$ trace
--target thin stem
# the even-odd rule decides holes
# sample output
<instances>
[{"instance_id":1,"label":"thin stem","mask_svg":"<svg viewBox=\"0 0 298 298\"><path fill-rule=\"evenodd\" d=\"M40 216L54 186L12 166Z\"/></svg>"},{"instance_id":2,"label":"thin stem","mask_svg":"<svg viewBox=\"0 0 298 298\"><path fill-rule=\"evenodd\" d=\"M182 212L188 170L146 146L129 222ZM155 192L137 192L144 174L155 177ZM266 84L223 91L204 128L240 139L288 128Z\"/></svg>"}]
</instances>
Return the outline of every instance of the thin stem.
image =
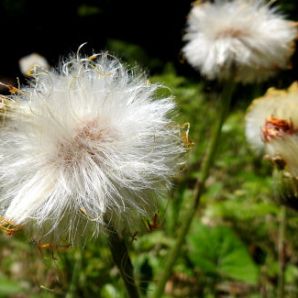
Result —
<instances>
[{"instance_id":1,"label":"thin stem","mask_svg":"<svg viewBox=\"0 0 298 298\"><path fill-rule=\"evenodd\" d=\"M81 269L82 257L82 251L80 250L76 253L75 259L76 259L74 264L72 276L69 288L67 293L65 297L67 298L71 298L76 297L76 293L79 277Z\"/></svg>"},{"instance_id":2,"label":"thin stem","mask_svg":"<svg viewBox=\"0 0 298 298\"><path fill-rule=\"evenodd\" d=\"M278 250L279 271L278 280L278 298L284 298L285 296L285 269L286 265L285 258L285 244L286 230L287 220L286 207L282 207L280 215L279 229Z\"/></svg>"},{"instance_id":3,"label":"thin stem","mask_svg":"<svg viewBox=\"0 0 298 298\"><path fill-rule=\"evenodd\" d=\"M109 223L108 229L109 231L109 245L112 255L113 259L115 263L118 268L125 285L129 298L140 298L139 292L135 282L132 263L128 253L128 250L125 242L123 238L120 238L117 232Z\"/></svg>"},{"instance_id":4,"label":"thin stem","mask_svg":"<svg viewBox=\"0 0 298 298\"><path fill-rule=\"evenodd\" d=\"M216 123L214 129L206 154L201 167L201 174L196 183L193 193L193 201L183 216L182 220L182 224L180 229L178 233L176 242L170 251L166 260L165 266L157 285L156 289L151 298L160 298L163 294L166 283L172 272L176 261L179 256L187 234L190 228L191 223L198 208L200 201L201 196L205 189L205 184L214 161L216 151L220 137L223 123L228 113L230 105L232 94L234 90L235 85L232 83L227 83L224 87L222 97L220 101L221 109Z\"/></svg>"}]
</instances>

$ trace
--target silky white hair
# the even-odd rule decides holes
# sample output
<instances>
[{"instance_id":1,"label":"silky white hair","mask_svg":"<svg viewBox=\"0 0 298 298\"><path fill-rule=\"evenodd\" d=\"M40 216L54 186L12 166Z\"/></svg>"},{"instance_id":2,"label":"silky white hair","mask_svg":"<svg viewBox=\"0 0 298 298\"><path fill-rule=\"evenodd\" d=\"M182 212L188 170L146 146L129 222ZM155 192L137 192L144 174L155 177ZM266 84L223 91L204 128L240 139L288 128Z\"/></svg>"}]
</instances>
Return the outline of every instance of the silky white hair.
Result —
<instances>
[{"instance_id":1,"label":"silky white hair","mask_svg":"<svg viewBox=\"0 0 298 298\"><path fill-rule=\"evenodd\" d=\"M111 223L118 232L139 230L144 218L153 216L158 204L156 198L161 197L181 164L181 155L184 151L180 136L180 128L171 120L175 106L172 98L156 98L156 92L161 86L157 84L151 84L145 76L134 70L128 70L116 59L105 53L86 58L73 56L65 60L58 69L49 71L37 69L29 86L23 88L15 95L10 97L14 102L4 116L6 120L0 131L0 200L1 216L10 222L27 227L32 231L34 237L60 242L74 242L86 236L97 236L100 230Z\"/></svg>"},{"instance_id":2,"label":"silky white hair","mask_svg":"<svg viewBox=\"0 0 298 298\"><path fill-rule=\"evenodd\" d=\"M235 0L231 1L223 0L215 0L215 3L194 4L188 18L188 22L184 39L187 43L183 49L183 53L189 63L209 79L228 80L232 80L237 82L248 83L262 81L275 74L277 70L288 68L289 64L289 60L294 50L294 41L297 36L297 29L294 23L286 20L281 14L277 13L276 9L272 8L262 0Z\"/></svg>"}]
</instances>

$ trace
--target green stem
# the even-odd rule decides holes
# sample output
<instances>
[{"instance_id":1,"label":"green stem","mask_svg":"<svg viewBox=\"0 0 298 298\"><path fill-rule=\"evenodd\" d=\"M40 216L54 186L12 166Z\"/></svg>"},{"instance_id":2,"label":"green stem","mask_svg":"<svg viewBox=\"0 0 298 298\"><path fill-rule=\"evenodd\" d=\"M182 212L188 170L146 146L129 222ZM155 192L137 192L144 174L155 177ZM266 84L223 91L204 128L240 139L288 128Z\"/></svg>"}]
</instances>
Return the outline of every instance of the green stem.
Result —
<instances>
[{"instance_id":1,"label":"green stem","mask_svg":"<svg viewBox=\"0 0 298 298\"><path fill-rule=\"evenodd\" d=\"M217 121L215 125L211 140L207 149L207 151L201 167L201 174L196 183L193 194L193 201L183 216L182 220L182 224L180 229L178 233L176 242L170 251L166 260L163 271L158 282L156 289L151 298L160 298L163 294L166 283L168 279L172 273L175 263L179 255L190 227L199 205L201 196L205 189L205 184L214 161L216 151L220 137L223 123L228 114L232 95L235 85L229 82L224 87L224 88L221 100L220 99L221 109Z\"/></svg>"},{"instance_id":2,"label":"green stem","mask_svg":"<svg viewBox=\"0 0 298 298\"><path fill-rule=\"evenodd\" d=\"M67 293L65 297L68 298L72 298L77 296L76 293L80 273L81 269L82 257L82 252L80 249L76 254L76 258L74 268L73 266L73 271L71 280L69 288Z\"/></svg>"},{"instance_id":3,"label":"green stem","mask_svg":"<svg viewBox=\"0 0 298 298\"><path fill-rule=\"evenodd\" d=\"M139 298L140 296L135 282L132 263L128 253L128 250L125 242L123 238L120 238L117 232L109 223L108 229L109 237L109 245L112 255L114 261L119 270L121 276L123 280L129 297L132 298Z\"/></svg>"},{"instance_id":4,"label":"green stem","mask_svg":"<svg viewBox=\"0 0 298 298\"><path fill-rule=\"evenodd\" d=\"M279 269L278 282L278 293L277 297L280 298L284 298L285 296L285 265L286 267L285 260L285 244L287 217L286 211L286 207L282 207L280 215L279 231L278 248Z\"/></svg>"}]
</instances>

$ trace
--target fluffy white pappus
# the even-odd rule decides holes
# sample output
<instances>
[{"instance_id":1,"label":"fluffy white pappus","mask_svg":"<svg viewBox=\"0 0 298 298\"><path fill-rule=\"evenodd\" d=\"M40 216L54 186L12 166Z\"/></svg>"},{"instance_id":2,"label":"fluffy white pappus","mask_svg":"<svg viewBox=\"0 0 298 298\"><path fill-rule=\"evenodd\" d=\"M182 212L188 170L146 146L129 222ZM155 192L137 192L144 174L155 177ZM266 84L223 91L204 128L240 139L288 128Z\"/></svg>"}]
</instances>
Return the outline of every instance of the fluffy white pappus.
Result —
<instances>
[{"instance_id":1,"label":"fluffy white pappus","mask_svg":"<svg viewBox=\"0 0 298 298\"><path fill-rule=\"evenodd\" d=\"M263 152L280 168L287 171L289 173L294 177L298 177L298 83L294 82L287 90L279 90L272 88L268 90L264 97L254 100L248 110L246 118L246 136L248 141L256 151L260 153Z\"/></svg>"},{"instance_id":2,"label":"fluffy white pappus","mask_svg":"<svg viewBox=\"0 0 298 298\"><path fill-rule=\"evenodd\" d=\"M242 0L224 1L215 0L215 3L194 4L188 18L188 23L184 40L188 42L183 49L184 55L190 64L209 79L228 80L233 80L237 82L246 83L261 81L265 80L276 73L280 69L284 69L289 67L289 60L295 48L294 43L297 36L297 29L295 23L285 20L281 14L277 13L276 9L272 8L262 0L252 0L244 1Z\"/></svg>"},{"instance_id":3,"label":"fluffy white pappus","mask_svg":"<svg viewBox=\"0 0 298 298\"><path fill-rule=\"evenodd\" d=\"M33 236L58 242L74 242L86 236L95 236L111 222L119 232L139 230L144 217L151 217L156 211L158 200L170 184L170 180L175 174L181 164L181 154L185 151L180 136L180 128L172 121L172 115L175 105L171 98L157 98L156 91L162 86L150 83L145 76L128 70L116 59L105 53L87 58L72 57L64 62L57 71L43 71L38 68L30 85L21 89L17 95L11 96L14 102L13 107L6 115L5 125L0 131L0 200L1 216L10 222L32 229Z\"/></svg>"}]
</instances>

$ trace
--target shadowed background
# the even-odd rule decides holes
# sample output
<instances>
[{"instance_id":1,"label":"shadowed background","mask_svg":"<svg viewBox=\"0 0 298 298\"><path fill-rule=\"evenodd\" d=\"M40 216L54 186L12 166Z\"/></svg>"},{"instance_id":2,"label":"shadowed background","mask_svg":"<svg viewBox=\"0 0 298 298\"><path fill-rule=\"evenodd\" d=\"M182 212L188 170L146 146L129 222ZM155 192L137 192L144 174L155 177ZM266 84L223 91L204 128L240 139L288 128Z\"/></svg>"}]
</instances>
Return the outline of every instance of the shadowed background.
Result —
<instances>
[{"instance_id":1,"label":"shadowed background","mask_svg":"<svg viewBox=\"0 0 298 298\"><path fill-rule=\"evenodd\" d=\"M191 5L191 1L179 0L181 1L161 0L142 1L132 0L123 1L117 0L87 0L61 1L55 0L49 1L27 0L0 0L0 23L2 43L0 49L0 76L15 78L19 74L18 61L23 56L36 52L46 57L51 65L55 65L60 57L76 50L81 43L88 42L85 52L90 54L92 49L97 52L107 49L111 49L111 40L123 41L140 46L149 57L159 59L159 63L149 64L143 56L145 61L136 61L144 67L153 69L161 67L168 61L174 62L175 67L185 74L196 75L190 68L181 66L181 59L180 51L183 44L182 37L187 15ZM298 12L298 7L295 0L277 1L284 11L290 18L294 19ZM126 48L118 50L116 54L122 56L120 52Z\"/></svg>"}]
</instances>

